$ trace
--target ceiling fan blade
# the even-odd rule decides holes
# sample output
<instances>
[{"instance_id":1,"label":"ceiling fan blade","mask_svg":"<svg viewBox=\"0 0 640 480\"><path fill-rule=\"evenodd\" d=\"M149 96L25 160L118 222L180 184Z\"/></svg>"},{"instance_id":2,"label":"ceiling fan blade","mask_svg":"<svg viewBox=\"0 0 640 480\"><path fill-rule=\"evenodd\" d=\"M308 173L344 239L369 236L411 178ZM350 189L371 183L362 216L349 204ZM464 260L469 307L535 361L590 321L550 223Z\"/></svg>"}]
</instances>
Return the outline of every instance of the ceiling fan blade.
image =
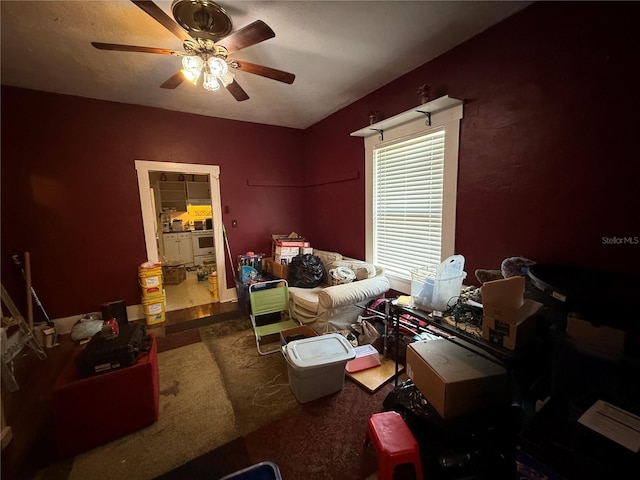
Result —
<instances>
[{"instance_id":1,"label":"ceiling fan blade","mask_svg":"<svg viewBox=\"0 0 640 480\"><path fill-rule=\"evenodd\" d=\"M243 101L249 99L248 95L240 85L235 80L226 86L227 90L232 94L237 101Z\"/></svg>"},{"instance_id":2,"label":"ceiling fan blade","mask_svg":"<svg viewBox=\"0 0 640 480\"><path fill-rule=\"evenodd\" d=\"M192 40L192 38L170 17L159 7L152 1L140 0L131 0L133 3L144 11L162 25L177 37L184 42L186 40Z\"/></svg>"},{"instance_id":3,"label":"ceiling fan blade","mask_svg":"<svg viewBox=\"0 0 640 480\"><path fill-rule=\"evenodd\" d=\"M181 72L177 72L177 73L168 78L160 87L164 89L174 89L176 88L183 82L184 78L183 74Z\"/></svg>"},{"instance_id":4,"label":"ceiling fan blade","mask_svg":"<svg viewBox=\"0 0 640 480\"><path fill-rule=\"evenodd\" d=\"M90 42L95 48L103 50L121 51L125 51L147 53L151 53L169 55L181 55L181 53L173 50L151 47L147 47L126 45L106 43L96 42Z\"/></svg>"},{"instance_id":5,"label":"ceiling fan blade","mask_svg":"<svg viewBox=\"0 0 640 480\"><path fill-rule=\"evenodd\" d=\"M275 37L275 33L273 31L267 24L260 20L258 20L232 33L219 42L219 44L224 46L227 50L229 54L271 38Z\"/></svg>"},{"instance_id":6,"label":"ceiling fan blade","mask_svg":"<svg viewBox=\"0 0 640 480\"><path fill-rule=\"evenodd\" d=\"M276 69L240 60L234 60L232 65L239 70L258 75L288 84L292 84L295 79L295 75L291 73L286 72Z\"/></svg>"}]
</instances>

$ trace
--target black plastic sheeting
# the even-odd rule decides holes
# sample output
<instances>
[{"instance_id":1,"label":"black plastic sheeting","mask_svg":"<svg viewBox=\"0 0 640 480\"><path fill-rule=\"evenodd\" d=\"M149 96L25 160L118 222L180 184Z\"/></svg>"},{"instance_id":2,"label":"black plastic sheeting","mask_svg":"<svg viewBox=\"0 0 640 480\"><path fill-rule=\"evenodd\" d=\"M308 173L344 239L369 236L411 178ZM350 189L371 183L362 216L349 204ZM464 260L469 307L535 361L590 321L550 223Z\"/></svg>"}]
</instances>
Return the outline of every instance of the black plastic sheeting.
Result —
<instances>
[{"instance_id":1,"label":"black plastic sheeting","mask_svg":"<svg viewBox=\"0 0 640 480\"><path fill-rule=\"evenodd\" d=\"M291 261L288 267L288 284L293 287L308 288L313 288L319 286L325 274L325 268L320 258L311 254L296 255Z\"/></svg>"},{"instance_id":2,"label":"black plastic sheeting","mask_svg":"<svg viewBox=\"0 0 640 480\"><path fill-rule=\"evenodd\" d=\"M425 478L443 480L514 480L515 476L514 446L517 431L520 424L519 413L511 409L500 409L494 412L486 411L450 421L443 420L428 402L410 379L396 386L387 396L383 402L383 409L396 411L401 414L419 444L422 464ZM404 476L400 478L415 478L412 476Z\"/></svg>"},{"instance_id":3,"label":"black plastic sheeting","mask_svg":"<svg viewBox=\"0 0 640 480\"><path fill-rule=\"evenodd\" d=\"M573 312L587 315L593 323L611 324L624 323L624 315L616 315L627 300L636 296L640 286L640 282L635 278L587 268L552 264L536 264L529 267L528 272L528 277L533 285L546 296L546 303L553 302L563 307L564 312Z\"/></svg>"}]
</instances>

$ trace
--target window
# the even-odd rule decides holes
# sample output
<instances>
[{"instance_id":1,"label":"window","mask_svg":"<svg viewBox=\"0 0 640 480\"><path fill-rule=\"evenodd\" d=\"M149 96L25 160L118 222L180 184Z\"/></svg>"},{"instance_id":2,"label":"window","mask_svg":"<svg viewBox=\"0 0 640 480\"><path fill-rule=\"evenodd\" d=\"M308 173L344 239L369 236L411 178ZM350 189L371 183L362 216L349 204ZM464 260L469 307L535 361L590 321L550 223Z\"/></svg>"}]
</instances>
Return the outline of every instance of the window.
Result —
<instances>
[{"instance_id":1,"label":"window","mask_svg":"<svg viewBox=\"0 0 640 480\"><path fill-rule=\"evenodd\" d=\"M455 252L455 223L459 122L462 117L462 102L448 97L443 98L351 134L365 136L366 172L366 256L367 260L384 268L394 290L409 294L411 283L410 269L438 264ZM445 109L439 104L436 112L431 114L431 125L426 125L424 111L430 105L445 98L449 103Z\"/></svg>"},{"instance_id":2,"label":"window","mask_svg":"<svg viewBox=\"0 0 640 480\"><path fill-rule=\"evenodd\" d=\"M410 269L420 266L440 264L441 254L445 132L443 128L437 131L374 149L373 158L373 262L384 267L387 274L405 279Z\"/></svg>"}]
</instances>

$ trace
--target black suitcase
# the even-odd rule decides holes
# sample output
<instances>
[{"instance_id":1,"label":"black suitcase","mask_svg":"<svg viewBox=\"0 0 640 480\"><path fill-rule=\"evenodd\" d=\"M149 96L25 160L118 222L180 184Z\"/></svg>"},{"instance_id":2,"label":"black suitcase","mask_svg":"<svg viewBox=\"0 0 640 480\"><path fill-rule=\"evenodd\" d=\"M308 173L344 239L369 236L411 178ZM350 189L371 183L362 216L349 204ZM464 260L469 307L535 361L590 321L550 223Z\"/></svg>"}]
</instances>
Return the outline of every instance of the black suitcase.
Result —
<instances>
[{"instance_id":1,"label":"black suitcase","mask_svg":"<svg viewBox=\"0 0 640 480\"><path fill-rule=\"evenodd\" d=\"M84 349L76 358L76 364L79 376L86 377L130 366L136 363L139 353L150 350L151 340L146 334L146 329L143 324L133 323L128 323L119 327L119 334L115 337L107 338L100 332L94 335Z\"/></svg>"}]
</instances>

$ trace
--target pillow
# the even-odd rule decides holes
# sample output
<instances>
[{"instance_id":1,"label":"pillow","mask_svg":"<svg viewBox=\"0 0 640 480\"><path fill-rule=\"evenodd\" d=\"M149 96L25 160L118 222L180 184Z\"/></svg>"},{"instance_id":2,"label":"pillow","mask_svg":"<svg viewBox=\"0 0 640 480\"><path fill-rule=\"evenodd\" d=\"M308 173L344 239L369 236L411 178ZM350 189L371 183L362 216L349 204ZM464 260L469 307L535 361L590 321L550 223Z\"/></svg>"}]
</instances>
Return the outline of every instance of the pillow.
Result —
<instances>
[{"instance_id":1,"label":"pillow","mask_svg":"<svg viewBox=\"0 0 640 480\"><path fill-rule=\"evenodd\" d=\"M336 252L320 250L318 249L314 249L313 254L319 257L322 261L325 266L334 261L342 260L342 255Z\"/></svg>"},{"instance_id":2,"label":"pillow","mask_svg":"<svg viewBox=\"0 0 640 480\"><path fill-rule=\"evenodd\" d=\"M328 272L331 267L332 262L340 260L343 258L341 254L331 251L327 251L316 249L314 249L313 254L319 257L325 267L325 273L321 282L326 285L331 285L331 280L329 276Z\"/></svg>"},{"instance_id":3,"label":"pillow","mask_svg":"<svg viewBox=\"0 0 640 480\"><path fill-rule=\"evenodd\" d=\"M334 261L329 265L327 270L339 267L346 267L350 269L355 273L356 277L356 281L376 277L376 269L374 265L363 261L345 260L343 259Z\"/></svg>"}]
</instances>

